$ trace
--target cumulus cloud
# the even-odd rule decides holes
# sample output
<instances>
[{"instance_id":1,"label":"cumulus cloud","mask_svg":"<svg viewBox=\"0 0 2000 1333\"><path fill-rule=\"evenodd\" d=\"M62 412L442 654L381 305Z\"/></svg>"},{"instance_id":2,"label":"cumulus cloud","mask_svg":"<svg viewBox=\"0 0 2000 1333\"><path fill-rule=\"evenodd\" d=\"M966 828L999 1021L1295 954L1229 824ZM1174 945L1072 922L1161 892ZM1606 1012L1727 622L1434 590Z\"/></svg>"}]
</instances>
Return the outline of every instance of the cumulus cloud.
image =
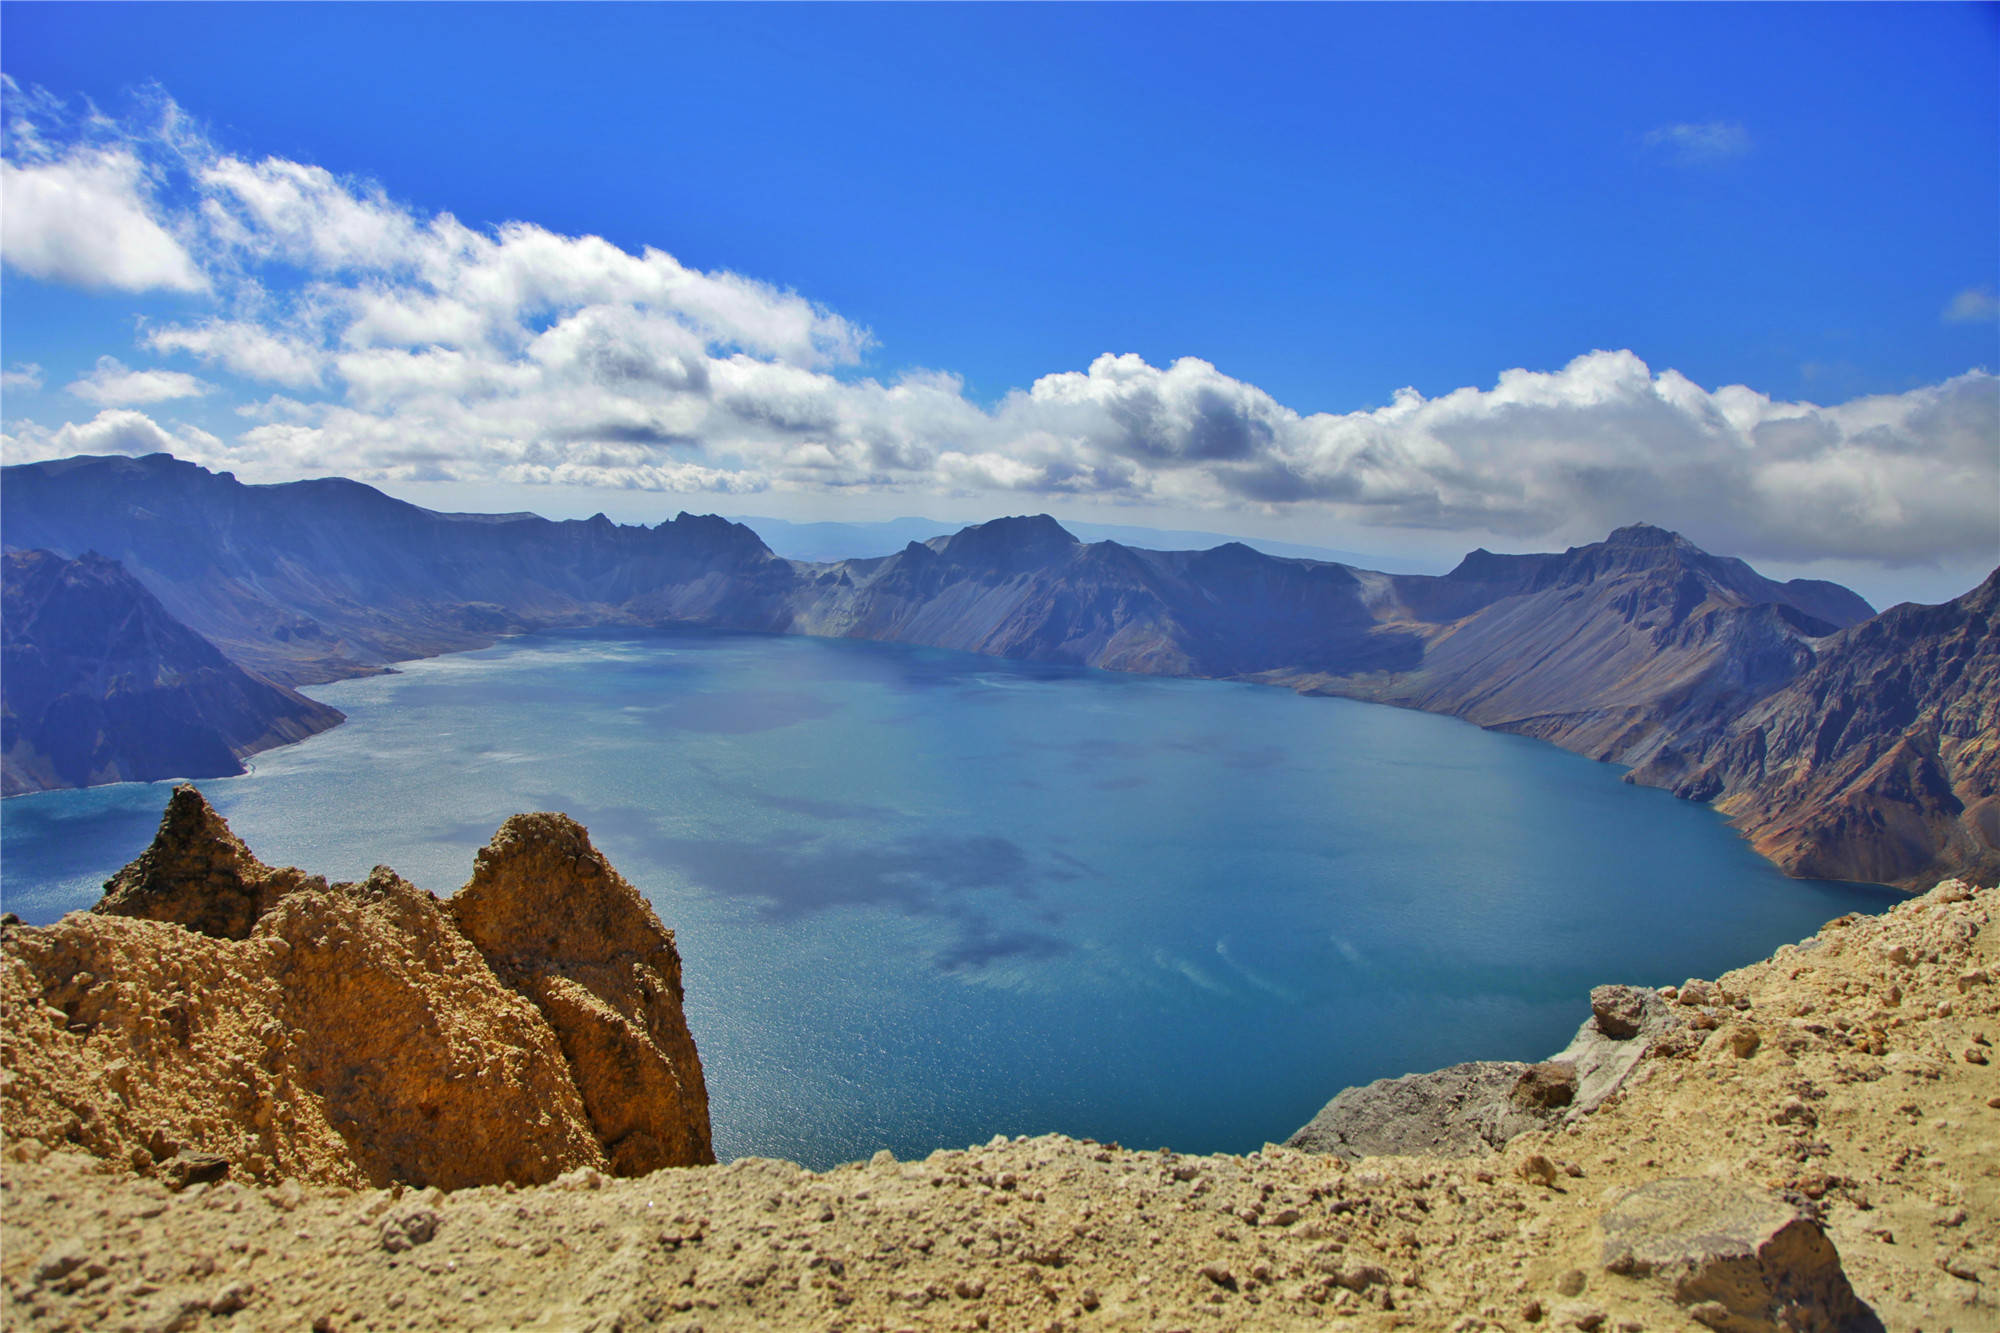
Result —
<instances>
[{"instance_id":1,"label":"cumulus cloud","mask_svg":"<svg viewBox=\"0 0 2000 1333\"><path fill-rule=\"evenodd\" d=\"M1407 388L1375 411L1301 416L1200 361L1184 360L1162 371L1132 357L1101 357L1086 374L1049 376L1003 405L993 421L999 446L952 464L983 469L991 483L1038 491L1090 486L1187 504L1229 499L1257 505L1319 504L1360 522L1582 540L1639 517L1675 527L1725 549L1804 560L1845 554L1900 562L1999 549L2000 383L1983 371L1909 393L1866 398L1833 407L1777 401L1739 385L1708 392L1671 369L1656 373L1630 351L1598 351L1553 372L1506 371L1491 389L1463 388L1433 399Z\"/></svg>"},{"instance_id":2,"label":"cumulus cloud","mask_svg":"<svg viewBox=\"0 0 2000 1333\"><path fill-rule=\"evenodd\" d=\"M379 187L346 184L325 169L277 159L252 164L227 155L195 168L204 192L202 214L220 245L260 259L280 258L305 267L332 270L353 267L383 269L394 267L408 254L416 238L414 220L388 200Z\"/></svg>"},{"instance_id":3,"label":"cumulus cloud","mask_svg":"<svg viewBox=\"0 0 2000 1333\"><path fill-rule=\"evenodd\" d=\"M40 388L43 382L43 371L40 365L33 363L16 363L13 367L0 372L0 388L32 391Z\"/></svg>"},{"instance_id":4,"label":"cumulus cloud","mask_svg":"<svg viewBox=\"0 0 2000 1333\"><path fill-rule=\"evenodd\" d=\"M214 387L186 372L153 369L131 370L113 356L100 357L94 369L66 387L69 393L103 406L147 404L177 399L204 396Z\"/></svg>"},{"instance_id":5,"label":"cumulus cloud","mask_svg":"<svg viewBox=\"0 0 2000 1333\"><path fill-rule=\"evenodd\" d=\"M1196 357L1157 367L1135 355L1106 354L981 407L945 372L860 375L868 332L797 293L733 273L693 270L658 248L631 252L596 236L564 236L523 221L483 231L397 202L378 186L282 159L247 160L218 151L171 115L172 132L96 130L91 151L145 162L132 181L164 180L181 205L155 222L203 263L212 311L142 331L142 346L250 380L265 397L236 407L244 426L230 441L123 410L52 428L14 422L9 457L165 449L262 480L337 472L373 481L496 481L707 493L882 490L980 495L1010 506L1060 497L1099 497L1170 508L1320 513L1340 522L1583 541L1638 519L1677 528L1714 549L1795 561L1844 556L1894 562L1989 556L2000 550L2000 385L1984 370L1921 389L1830 405L1775 400L1743 385L1706 389L1627 350L1594 350L1557 369L1507 369L1491 384L1429 397L1405 388L1379 409L1306 415ZM167 402L167 390L206 387L186 372L130 371L112 361L78 383L102 387L101 403ZM1688 161L1748 151L1740 125L1665 126L1648 141ZM23 132L18 115L7 143L32 168L82 159L54 133Z\"/></svg>"},{"instance_id":6,"label":"cumulus cloud","mask_svg":"<svg viewBox=\"0 0 2000 1333\"><path fill-rule=\"evenodd\" d=\"M138 456L164 452L207 465L227 466L230 453L216 436L187 425L164 427L145 414L131 409L107 409L86 423L66 423L52 430L29 422L15 423L11 431L0 434L0 456L8 465L88 454L115 454Z\"/></svg>"},{"instance_id":7,"label":"cumulus cloud","mask_svg":"<svg viewBox=\"0 0 2000 1333\"><path fill-rule=\"evenodd\" d=\"M2000 319L2000 298L1991 287L1970 287L1956 293L1941 315L1944 321L1951 323L1985 323Z\"/></svg>"},{"instance_id":8,"label":"cumulus cloud","mask_svg":"<svg viewBox=\"0 0 2000 1333\"><path fill-rule=\"evenodd\" d=\"M251 322L213 319L195 325L154 328L142 338L145 346L159 353L184 352L247 379L297 388L319 386L328 354L300 336L268 330Z\"/></svg>"},{"instance_id":9,"label":"cumulus cloud","mask_svg":"<svg viewBox=\"0 0 2000 1333\"><path fill-rule=\"evenodd\" d=\"M20 163L0 159L0 192L7 204L0 216L0 255L7 265L31 276L95 289L200 291L207 284L183 245L152 215L144 167L135 152L81 147L53 161Z\"/></svg>"},{"instance_id":10,"label":"cumulus cloud","mask_svg":"<svg viewBox=\"0 0 2000 1333\"><path fill-rule=\"evenodd\" d=\"M1752 149L1751 136L1741 124L1716 121L1699 123L1675 123L1653 129L1643 137L1647 146L1663 152L1680 165L1710 164L1746 156Z\"/></svg>"}]
</instances>

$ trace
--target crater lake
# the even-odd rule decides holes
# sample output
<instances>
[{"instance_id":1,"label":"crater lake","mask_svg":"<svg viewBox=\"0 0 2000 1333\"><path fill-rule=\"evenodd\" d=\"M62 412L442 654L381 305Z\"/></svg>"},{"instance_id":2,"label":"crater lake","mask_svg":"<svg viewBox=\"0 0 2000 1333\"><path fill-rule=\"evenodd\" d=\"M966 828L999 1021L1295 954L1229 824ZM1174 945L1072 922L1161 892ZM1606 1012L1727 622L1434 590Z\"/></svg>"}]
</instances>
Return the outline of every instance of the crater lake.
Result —
<instances>
[{"instance_id":1,"label":"crater lake","mask_svg":"<svg viewBox=\"0 0 2000 1333\"><path fill-rule=\"evenodd\" d=\"M305 743L257 756L251 774L197 784L261 860L351 881L383 863L443 897L469 877L473 855L508 814L539 809L570 813L677 933L720 1158L774 1155L819 1168L889 1148L902 1158L1013 1134L1051 1132L1185 1152L1246 1151L1286 1138L1342 1087L1470 1059L1547 1057L1586 1019L1592 985L1716 976L1849 911L1879 911L1901 897L1880 887L1789 880L1753 853L1712 809L1621 782L1619 769L1448 718L1240 683L1134 676L855 641L688 631L656 634L539 634L310 690L351 720ZM37 794L0 803L0 904L36 924L95 903L105 878L149 843L170 789L163 782Z\"/></svg>"}]
</instances>

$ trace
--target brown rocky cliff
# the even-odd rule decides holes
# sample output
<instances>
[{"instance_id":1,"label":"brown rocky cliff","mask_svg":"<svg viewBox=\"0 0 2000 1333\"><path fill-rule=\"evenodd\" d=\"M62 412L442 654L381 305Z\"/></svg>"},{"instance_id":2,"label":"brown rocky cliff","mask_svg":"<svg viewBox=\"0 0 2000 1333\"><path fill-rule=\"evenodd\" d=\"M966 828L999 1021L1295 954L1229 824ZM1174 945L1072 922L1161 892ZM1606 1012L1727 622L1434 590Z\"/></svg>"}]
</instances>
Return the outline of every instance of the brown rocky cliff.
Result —
<instances>
[{"instance_id":1,"label":"brown rocky cliff","mask_svg":"<svg viewBox=\"0 0 2000 1333\"><path fill-rule=\"evenodd\" d=\"M104 896L91 910L96 913L175 923L209 936L235 940L248 939L260 916L282 896L309 887L326 890L324 879L310 879L298 869L269 867L256 858L191 784L175 787L152 845L106 882Z\"/></svg>"},{"instance_id":2,"label":"brown rocky cliff","mask_svg":"<svg viewBox=\"0 0 2000 1333\"><path fill-rule=\"evenodd\" d=\"M535 1003L561 1042L596 1134L618 1174L639 1175L663 1166L713 1162L705 1082L684 1015L680 963L672 931L665 929L643 897L594 849L583 826L557 813L510 817L477 857L473 877L450 901L455 919L500 979Z\"/></svg>"},{"instance_id":3,"label":"brown rocky cliff","mask_svg":"<svg viewBox=\"0 0 2000 1333\"><path fill-rule=\"evenodd\" d=\"M628 1173L712 1160L698 1057L681 1015L679 960L672 937L569 819L556 815L519 816L504 827L467 890L488 948L557 1003L515 991L462 928L454 909L380 866L361 884L337 884L259 863L191 786L177 788L153 847L113 879L99 908L41 929L8 925L0 969L1 1116L10 1139L80 1147L144 1173L180 1177L197 1168L268 1182L284 1177L349 1186L536 1183L583 1166ZM567 926L530 937L510 932L537 919L519 903L566 904ZM537 940L564 950L538 966ZM600 927L618 931L608 943L589 938Z\"/></svg>"},{"instance_id":4,"label":"brown rocky cliff","mask_svg":"<svg viewBox=\"0 0 2000 1333\"><path fill-rule=\"evenodd\" d=\"M1978 588L1941 606L1899 605L1825 643L1811 669L1743 713L1682 737L1630 777L1713 803L1735 821L1760 851L1793 875L1866 879L1919 889L1944 871L1990 885L2000 878L2000 569Z\"/></svg>"}]
</instances>

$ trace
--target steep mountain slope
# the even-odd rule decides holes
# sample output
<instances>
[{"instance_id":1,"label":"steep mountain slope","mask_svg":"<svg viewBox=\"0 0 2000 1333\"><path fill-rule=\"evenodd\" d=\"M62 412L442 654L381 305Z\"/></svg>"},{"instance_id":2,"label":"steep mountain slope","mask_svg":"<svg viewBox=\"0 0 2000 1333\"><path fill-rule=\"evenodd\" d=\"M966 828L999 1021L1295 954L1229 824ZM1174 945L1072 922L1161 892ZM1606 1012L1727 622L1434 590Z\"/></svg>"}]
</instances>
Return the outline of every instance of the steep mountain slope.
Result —
<instances>
[{"instance_id":1,"label":"steep mountain slope","mask_svg":"<svg viewBox=\"0 0 2000 1333\"><path fill-rule=\"evenodd\" d=\"M1511 556L1475 551L1446 576L1395 575L1263 554L1235 542L1193 553L1082 543L1048 516L997 519L878 558L819 565L780 560L746 527L684 514L657 526L433 513L339 478L257 487L158 454L144 459L82 458L6 469L0 528L8 545L113 552L170 611L237 659L275 678L297 683L373 670L392 660L483 645L506 631L571 626L686 624L875 639L1156 674L1241 678L1447 713L1641 769L1641 780L1728 799L1767 852L1801 874L1916 881L1951 868L1982 874L1978 841L1943 856L1991 820L1991 770L1914 757L1928 742L1914 733L1895 759L1869 748L1907 725L1893 709L1848 709L1848 752L1883 770L1868 781L1753 780L1740 762L1729 779L1690 779L1737 720L1811 670L1836 635L1873 614L1864 600L1834 583L1766 580L1742 561L1708 554L1673 533L1641 525L1560 553ZM1852 820L1896 824L1901 852L1884 860L1880 839L1766 831L1819 825L1809 805L1853 802ZM1942 660L1911 664L1910 693L1957 687L1990 717L1992 677L1931 679ZM1816 724L1824 693L1789 696L1794 730ZM1949 791L1906 819L1898 782ZM1899 653L1897 633L1878 642L1889 658Z\"/></svg>"},{"instance_id":2,"label":"steep mountain slope","mask_svg":"<svg viewBox=\"0 0 2000 1333\"><path fill-rule=\"evenodd\" d=\"M1387 577L1383 601L1384 629L1402 626L1423 639L1422 658L1409 669L1370 675L1347 666L1319 679L1293 679L1304 688L1459 715L1482 726L1535 736L1601 760L1639 765L1677 733L1732 715L1810 666L1816 642L1872 614L1864 600L1835 584L1800 580L1780 584L1763 578L1741 561L1709 555L1674 533L1642 525L1617 530L1605 541L1551 555L1497 556L1478 550L1446 577Z\"/></svg>"},{"instance_id":3,"label":"steep mountain slope","mask_svg":"<svg viewBox=\"0 0 2000 1333\"><path fill-rule=\"evenodd\" d=\"M0 618L0 784L5 793L177 776L218 776L242 772L241 757L314 734L343 720L341 713L241 670L206 640L174 618L117 563L91 554L71 562L42 550L4 555L4 616Z\"/></svg>"},{"instance_id":4,"label":"steep mountain slope","mask_svg":"<svg viewBox=\"0 0 2000 1333\"><path fill-rule=\"evenodd\" d=\"M288 684L310 683L373 670L387 662L486 645L498 634L529 627L684 622L776 629L794 576L749 530L716 518L682 516L653 528L614 525L605 517L557 523L527 514L481 516L437 514L340 478L253 487L162 454L142 458L86 457L7 468L0 498L0 530L9 548L42 547L69 555L93 549L119 560L176 616L247 667Z\"/></svg>"},{"instance_id":5,"label":"steep mountain slope","mask_svg":"<svg viewBox=\"0 0 2000 1333\"><path fill-rule=\"evenodd\" d=\"M1168 675L1234 676L1298 665L1415 662L1417 643L1408 633L1378 632L1359 578L1344 566L1272 558L1235 543L1202 552L1152 552L1108 542L1085 545L1046 516L997 519L923 544L913 543L896 556L826 567L791 623L796 632L900 641L998 655Z\"/></svg>"},{"instance_id":6,"label":"steep mountain slope","mask_svg":"<svg viewBox=\"0 0 2000 1333\"><path fill-rule=\"evenodd\" d=\"M1737 716L1683 735L1633 774L1633 780L1669 787L1692 799L1711 800L1736 820L1760 851L1794 874L1864 878L1914 887L1939 867L1989 884L2000 877L2000 622L2000 570L1976 589L1942 606L1900 605L1826 642L1810 669Z\"/></svg>"}]
</instances>

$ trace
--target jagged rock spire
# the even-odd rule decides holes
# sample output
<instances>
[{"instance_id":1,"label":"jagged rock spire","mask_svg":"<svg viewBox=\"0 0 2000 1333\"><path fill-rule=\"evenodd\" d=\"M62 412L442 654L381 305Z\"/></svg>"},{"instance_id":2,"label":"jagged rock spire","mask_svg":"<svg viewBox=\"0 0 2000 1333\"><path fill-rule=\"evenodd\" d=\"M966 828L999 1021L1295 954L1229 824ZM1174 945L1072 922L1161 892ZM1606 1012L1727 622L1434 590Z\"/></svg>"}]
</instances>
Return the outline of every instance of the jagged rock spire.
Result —
<instances>
[{"instance_id":1,"label":"jagged rock spire","mask_svg":"<svg viewBox=\"0 0 2000 1333\"><path fill-rule=\"evenodd\" d=\"M204 934L227 939L247 939L258 917L280 896L310 881L296 869L274 869L258 860L191 783L175 786L155 837L145 852L106 881L104 897L92 909L96 913L174 922Z\"/></svg>"},{"instance_id":2,"label":"jagged rock spire","mask_svg":"<svg viewBox=\"0 0 2000 1333\"><path fill-rule=\"evenodd\" d=\"M477 855L473 877L449 902L459 926L503 981L536 1004L561 1040L594 1130L613 1169L621 1174L643 1174L662 1167L713 1162L705 1082L682 1006L681 964L673 937L637 890L594 848L583 825L559 813L536 813L511 816Z\"/></svg>"}]
</instances>

